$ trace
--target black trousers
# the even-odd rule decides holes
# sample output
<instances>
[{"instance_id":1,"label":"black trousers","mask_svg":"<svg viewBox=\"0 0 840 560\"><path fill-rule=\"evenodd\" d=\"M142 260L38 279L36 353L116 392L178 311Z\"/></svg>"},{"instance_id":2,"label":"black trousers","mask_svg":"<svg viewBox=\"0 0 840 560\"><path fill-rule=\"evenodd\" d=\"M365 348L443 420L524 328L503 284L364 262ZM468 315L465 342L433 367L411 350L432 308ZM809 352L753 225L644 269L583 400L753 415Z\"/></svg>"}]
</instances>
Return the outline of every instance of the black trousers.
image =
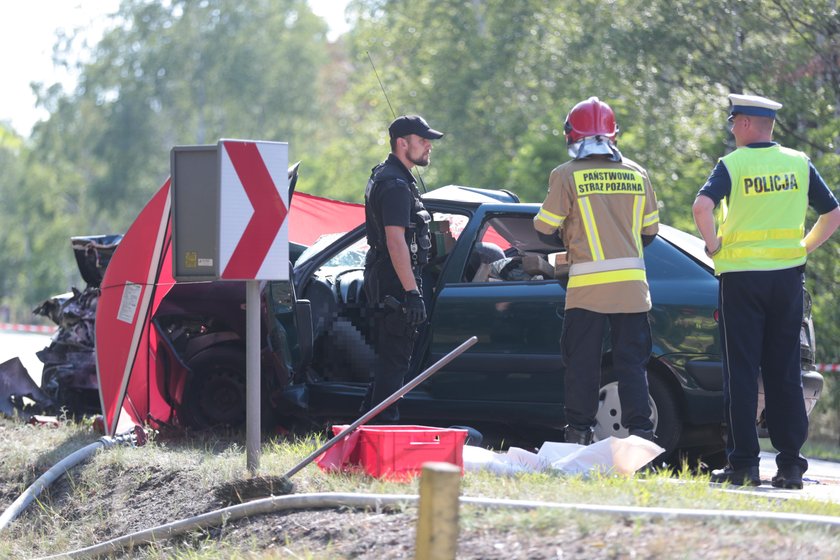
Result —
<instances>
[{"instance_id":1,"label":"black trousers","mask_svg":"<svg viewBox=\"0 0 840 560\"><path fill-rule=\"evenodd\" d=\"M360 411L366 412L388 398L402 386L410 364L415 340L417 336L417 327L407 324L405 312L384 304L386 296L392 296L401 303L405 294L392 270L382 271L380 267L391 266L388 262L375 264L365 271L365 289L373 320L372 327L372 340L376 356L371 370L371 381L368 387ZM381 412L372 422L387 423L396 423L400 417L396 402ZM417 279L418 287L422 286L421 280Z\"/></svg>"},{"instance_id":2,"label":"black trousers","mask_svg":"<svg viewBox=\"0 0 840 560\"><path fill-rule=\"evenodd\" d=\"M759 372L763 378L766 421L772 445L779 451L776 460L778 467L796 466L804 471L809 465L799 452L807 438L808 422L802 391L799 337L803 312L803 287L804 277L801 267L775 271L724 272L720 277L719 304L721 314L719 326L724 362L724 415L728 426L727 453L729 463L734 469L758 465L760 452L756 424Z\"/></svg>"},{"instance_id":3,"label":"black trousers","mask_svg":"<svg viewBox=\"0 0 840 560\"><path fill-rule=\"evenodd\" d=\"M566 309L561 342L561 355L566 368L565 379L565 411L567 424L579 430L586 430L594 425L598 406L598 397L601 379L602 346L606 325L610 325L614 371L617 377L622 411L621 423L633 433L646 432L653 429L649 399L646 366L650 356L652 345L647 313L628 313L604 314L578 308Z\"/></svg>"}]
</instances>

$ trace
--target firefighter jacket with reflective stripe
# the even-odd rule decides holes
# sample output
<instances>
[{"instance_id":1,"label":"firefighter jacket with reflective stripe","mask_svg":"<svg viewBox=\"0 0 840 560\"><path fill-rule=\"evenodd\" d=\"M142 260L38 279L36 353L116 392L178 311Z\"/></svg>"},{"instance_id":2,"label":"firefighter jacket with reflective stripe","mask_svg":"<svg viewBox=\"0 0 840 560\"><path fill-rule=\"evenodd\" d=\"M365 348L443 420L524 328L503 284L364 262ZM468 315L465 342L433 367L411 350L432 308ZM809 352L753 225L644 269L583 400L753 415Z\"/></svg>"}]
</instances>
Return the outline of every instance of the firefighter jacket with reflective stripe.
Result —
<instances>
[{"instance_id":1,"label":"firefighter jacket with reflective stripe","mask_svg":"<svg viewBox=\"0 0 840 560\"><path fill-rule=\"evenodd\" d=\"M809 160L806 154L777 145L760 148L741 147L721 159L731 178L731 189L729 197L721 202L721 214L719 234L722 238L722 249L713 257L716 274L735 271L781 270L805 264L804 225L808 204Z\"/></svg>"},{"instance_id":2,"label":"firefighter jacket with reflective stripe","mask_svg":"<svg viewBox=\"0 0 840 560\"><path fill-rule=\"evenodd\" d=\"M549 181L549 192L534 221L535 229L549 235L560 229L570 265L565 308L582 308L601 313L632 313L649 311L651 304L645 270L641 235L655 235L658 231L657 201L647 173L641 166L625 158L618 163L601 156L592 156L586 159L569 161L552 170Z\"/></svg>"}]
</instances>

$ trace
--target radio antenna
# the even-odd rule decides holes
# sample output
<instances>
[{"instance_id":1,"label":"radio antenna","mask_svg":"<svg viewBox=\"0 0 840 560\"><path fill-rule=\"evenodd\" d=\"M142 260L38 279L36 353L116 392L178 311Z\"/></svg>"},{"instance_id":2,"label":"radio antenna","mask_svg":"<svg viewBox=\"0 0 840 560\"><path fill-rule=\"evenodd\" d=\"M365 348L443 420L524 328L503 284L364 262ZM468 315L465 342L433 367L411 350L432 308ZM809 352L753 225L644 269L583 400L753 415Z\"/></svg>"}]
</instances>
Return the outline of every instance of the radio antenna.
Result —
<instances>
[{"instance_id":1,"label":"radio antenna","mask_svg":"<svg viewBox=\"0 0 840 560\"><path fill-rule=\"evenodd\" d=\"M365 51L368 57L371 65L381 89L394 119L396 119L396 115L383 84L381 80L377 70L375 66L369 51Z\"/></svg>"},{"instance_id":2,"label":"radio antenna","mask_svg":"<svg viewBox=\"0 0 840 560\"><path fill-rule=\"evenodd\" d=\"M381 80L370 53L369 51L366 51L369 61L374 72L383 94L394 119L396 119L396 114L391 103L386 91L384 85ZM427 191L426 186L423 180L422 176L418 167L415 168L417 172L417 176L422 187L424 193L428 192Z\"/></svg>"}]
</instances>

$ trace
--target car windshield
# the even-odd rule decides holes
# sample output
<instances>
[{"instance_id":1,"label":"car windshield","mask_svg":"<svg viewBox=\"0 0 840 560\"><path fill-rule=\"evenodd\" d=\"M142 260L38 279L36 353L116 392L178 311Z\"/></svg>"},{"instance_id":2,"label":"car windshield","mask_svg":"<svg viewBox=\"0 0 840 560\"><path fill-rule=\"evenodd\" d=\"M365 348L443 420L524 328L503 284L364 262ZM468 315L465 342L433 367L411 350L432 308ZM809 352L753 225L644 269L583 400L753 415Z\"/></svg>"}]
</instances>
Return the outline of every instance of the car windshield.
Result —
<instances>
[{"instance_id":1,"label":"car windshield","mask_svg":"<svg viewBox=\"0 0 840 560\"><path fill-rule=\"evenodd\" d=\"M363 268L366 254L368 250L367 238L363 235L347 247L339 251L321 266L327 269ZM301 254L295 264L295 267L323 254L324 250L340 238L346 235L346 233L330 233L321 236L309 247Z\"/></svg>"},{"instance_id":2,"label":"car windshield","mask_svg":"<svg viewBox=\"0 0 840 560\"><path fill-rule=\"evenodd\" d=\"M337 233L332 233L321 235L314 243L301 253L296 262L296 266L306 262L315 256L321 253L323 249L331 244L340 237L346 234L346 232L341 232Z\"/></svg>"}]
</instances>

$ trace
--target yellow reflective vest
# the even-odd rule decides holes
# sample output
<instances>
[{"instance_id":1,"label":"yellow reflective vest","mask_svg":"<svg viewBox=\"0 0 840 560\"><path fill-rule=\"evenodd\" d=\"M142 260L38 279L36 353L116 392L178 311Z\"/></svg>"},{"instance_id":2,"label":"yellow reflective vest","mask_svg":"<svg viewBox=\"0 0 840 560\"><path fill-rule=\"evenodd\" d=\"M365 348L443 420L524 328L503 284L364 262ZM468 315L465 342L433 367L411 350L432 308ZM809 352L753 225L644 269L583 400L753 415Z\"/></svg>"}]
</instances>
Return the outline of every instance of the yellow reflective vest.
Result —
<instances>
[{"instance_id":1,"label":"yellow reflective vest","mask_svg":"<svg viewBox=\"0 0 840 560\"><path fill-rule=\"evenodd\" d=\"M806 252L803 240L805 216L808 206L809 160L805 154L777 145L759 148L742 147L722 158L731 178L731 190L728 200L721 201L721 219L718 233L722 238L722 249L713 257L716 274L737 271L781 270L805 264Z\"/></svg>"}]
</instances>

